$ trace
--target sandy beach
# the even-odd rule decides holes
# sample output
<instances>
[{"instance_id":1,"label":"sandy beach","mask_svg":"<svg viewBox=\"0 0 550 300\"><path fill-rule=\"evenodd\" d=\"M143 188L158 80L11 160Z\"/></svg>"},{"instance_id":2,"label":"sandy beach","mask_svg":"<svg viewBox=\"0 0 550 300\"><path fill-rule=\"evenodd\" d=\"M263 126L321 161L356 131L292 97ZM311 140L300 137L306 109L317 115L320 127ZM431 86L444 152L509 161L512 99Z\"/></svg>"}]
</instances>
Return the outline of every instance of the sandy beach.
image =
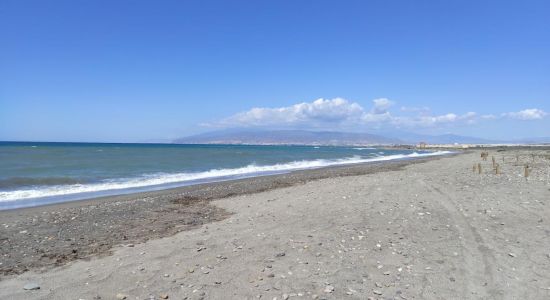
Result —
<instances>
[{"instance_id":1,"label":"sandy beach","mask_svg":"<svg viewBox=\"0 0 550 300\"><path fill-rule=\"evenodd\" d=\"M490 150L487 161L480 160L480 151L475 150L444 157L329 168L146 193L103 198L25 209L0 212L0 235L1 255L0 299L546 299L550 298L550 151L546 149ZM492 156L499 165L499 174L494 173ZM525 178L525 164L529 164L529 175ZM480 162L482 171L472 169Z\"/></svg>"}]
</instances>

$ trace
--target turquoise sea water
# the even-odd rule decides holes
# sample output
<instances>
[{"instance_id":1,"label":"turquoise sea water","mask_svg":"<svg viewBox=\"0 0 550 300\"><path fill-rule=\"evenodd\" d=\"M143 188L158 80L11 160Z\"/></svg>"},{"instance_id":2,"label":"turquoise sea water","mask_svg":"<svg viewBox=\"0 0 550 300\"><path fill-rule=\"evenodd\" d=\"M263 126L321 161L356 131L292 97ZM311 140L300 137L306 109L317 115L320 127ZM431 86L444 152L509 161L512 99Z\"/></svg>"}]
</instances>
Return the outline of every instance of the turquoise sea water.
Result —
<instances>
[{"instance_id":1,"label":"turquoise sea water","mask_svg":"<svg viewBox=\"0 0 550 300\"><path fill-rule=\"evenodd\" d=\"M131 144L72 143L0 142L0 209L5 209L84 199L93 197L159 189L216 181L289 172L295 170L314 168L327 166L443 154L408 150L391 150L362 147L266 146L226 145Z\"/></svg>"}]
</instances>

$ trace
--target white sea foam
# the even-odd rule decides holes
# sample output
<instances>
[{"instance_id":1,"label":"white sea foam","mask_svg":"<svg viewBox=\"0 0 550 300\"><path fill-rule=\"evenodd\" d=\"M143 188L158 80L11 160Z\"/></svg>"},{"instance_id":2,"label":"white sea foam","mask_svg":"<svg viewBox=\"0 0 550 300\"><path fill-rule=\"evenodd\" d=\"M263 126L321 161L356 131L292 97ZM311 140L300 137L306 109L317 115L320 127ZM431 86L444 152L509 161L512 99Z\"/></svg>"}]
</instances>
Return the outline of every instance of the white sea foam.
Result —
<instances>
[{"instance_id":1,"label":"white sea foam","mask_svg":"<svg viewBox=\"0 0 550 300\"><path fill-rule=\"evenodd\" d=\"M228 178L249 177L279 173L330 166L354 164L367 162L384 161L408 158L442 155L450 153L449 151L437 151L439 152L402 154L364 158L357 156L342 159L328 160L323 159L307 161L297 161L288 163L262 166L254 165L249 165L244 167L231 169L214 169L209 171L193 173L157 174L146 175L138 178L114 180L91 184L82 184L60 185L43 187L32 189L26 189L11 191L4 191L0 192L0 202L16 201L21 200L55 196L63 196L75 194L138 188L181 183L182 185L194 181L214 181Z\"/></svg>"},{"instance_id":2,"label":"white sea foam","mask_svg":"<svg viewBox=\"0 0 550 300\"><path fill-rule=\"evenodd\" d=\"M356 147L351 149L358 150L374 150L378 148L366 147Z\"/></svg>"}]
</instances>

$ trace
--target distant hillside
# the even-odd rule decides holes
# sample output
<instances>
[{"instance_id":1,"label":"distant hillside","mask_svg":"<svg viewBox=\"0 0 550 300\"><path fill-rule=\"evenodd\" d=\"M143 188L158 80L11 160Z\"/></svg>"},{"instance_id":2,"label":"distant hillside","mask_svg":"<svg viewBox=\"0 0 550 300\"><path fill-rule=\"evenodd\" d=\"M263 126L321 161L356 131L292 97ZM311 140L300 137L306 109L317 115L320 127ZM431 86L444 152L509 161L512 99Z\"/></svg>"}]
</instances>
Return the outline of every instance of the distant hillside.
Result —
<instances>
[{"instance_id":1,"label":"distant hillside","mask_svg":"<svg viewBox=\"0 0 550 300\"><path fill-rule=\"evenodd\" d=\"M174 140L173 143L186 144L247 144L270 145L296 144L307 145L374 145L417 144L421 142L425 142L431 144L493 144L514 143L523 144L550 143L550 138L541 137L517 140L495 140L450 134L440 135L426 135L400 131L376 134L323 131L289 130L240 130L234 129L230 130L215 131L186 137Z\"/></svg>"},{"instance_id":2,"label":"distant hillside","mask_svg":"<svg viewBox=\"0 0 550 300\"><path fill-rule=\"evenodd\" d=\"M266 145L289 144L318 145L381 145L398 144L402 142L399 139L391 138L365 133L334 132L326 131L285 130L270 130L254 131L241 130L237 131L217 131L200 134L174 140L174 143L187 144L253 144Z\"/></svg>"}]
</instances>

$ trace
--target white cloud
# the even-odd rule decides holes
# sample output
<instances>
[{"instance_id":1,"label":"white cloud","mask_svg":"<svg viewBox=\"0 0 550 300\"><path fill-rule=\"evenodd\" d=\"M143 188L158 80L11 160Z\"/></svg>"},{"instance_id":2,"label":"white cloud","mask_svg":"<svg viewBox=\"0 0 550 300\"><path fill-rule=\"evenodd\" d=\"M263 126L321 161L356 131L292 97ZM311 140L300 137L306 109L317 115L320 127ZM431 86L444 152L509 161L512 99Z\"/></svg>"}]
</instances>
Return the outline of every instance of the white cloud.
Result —
<instances>
[{"instance_id":1,"label":"white cloud","mask_svg":"<svg viewBox=\"0 0 550 300\"><path fill-rule=\"evenodd\" d=\"M356 120L359 120L364 113L364 109L357 103L351 102L341 98L330 99L318 99L310 103L305 102L286 107L272 108L252 108L251 110L239 113L223 120L221 125L259 126L278 125L288 125L305 123L311 125L315 123L338 123Z\"/></svg>"},{"instance_id":2,"label":"white cloud","mask_svg":"<svg viewBox=\"0 0 550 300\"><path fill-rule=\"evenodd\" d=\"M421 113L425 114L430 112L430 108L428 107L414 107L402 106L400 109L401 111L406 112L410 112Z\"/></svg>"},{"instance_id":3,"label":"white cloud","mask_svg":"<svg viewBox=\"0 0 550 300\"><path fill-rule=\"evenodd\" d=\"M526 109L516 112L503 113L502 116L520 120L535 120L544 118L547 114L545 111L539 109L533 108L529 109Z\"/></svg>"},{"instance_id":4,"label":"white cloud","mask_svg":"<svg viewBox=\"0 0 550 300\"><path fill-rule=\"evenodd\" d=\"M391 122L395 118L390 114L391 113L387 111L383 113L371 113L371 112L363 114L361 121L365 123L376 123Z\"/></svg>"},{"instance_id":5,"label":"white cloud","mask_svg":"<svg viewBox=\"0 0 550 300\"><path fill-rule=\"evenodd\" d=\"M445 123L454 122L458 119L458 115L457 115L453 113L448 113L443 115L437 116L432 116L422 117L421 119L423 120L429 125L440 123Z\"/></svg>"},{"instance_id":6,"label":"white cloud","mask_svg":"<svg viewBox=\"0 0 550 300\"><path fill-rule=\"evenodd\" d=\"M441 115L432 116L428 115L421 115L414 117L402 117L394 118L394 123L402 127L430 127L453 123L464 122L468 124L471 124L475 122L478 113L472 112L468 112L462 115L458 115L454 113L449 113Z\"/></svg>"},{"instance_id":7,"label":"white cloud","mask_svg":"<svg viewBox=\"0 0 550 300\"><path fill-rule=\"evenodd\" d=\"M497 118L498 117L492 114L484 114L486 115L481 115L481 118L487 120L493 120Z\"/></svg>"},{"instance_id":8,"label":"white cloud","mask_svg":"<svg viewBox=\"0 0 550 300\"><path fill-rule=\"evenodd\" d=\"M470 112L459 114L451 112L439 115L431 115L429 107L413 108L401 107L401 111L409 113L405 115L394 115L389 111L396 103L386 98L379 98L372 101L372 106L369 111L365 109L358 103L349 101L343 98L325 99L320 98L312 102L304 102L289 106L272 108L258 107L231 116L208 126L227 127L245 127L264 126L305 128L310 127L332 129L347 127L376 126L374 127L386 126L411 128L444 126L448 125L473 124L481 120L494 120L500 118L493 114L487 114L479 115L475 112ZM505 117L522 120L530 120L541 119L548 114L540 109L526 109L520 111L500 114L500 117Z\"/></svg>"},{"instance_id":9,"label":"white cloud","mask_svg":"<svg viewBox=\"0 0 550 300\"><path fill-rule=\"evenodd\" d=\"M374 105L371 111L374 114L383 114L387 113L389 108L395 104L394 102L386 98L380 98L372 100Z\"/></svg>"}]
</instances>

